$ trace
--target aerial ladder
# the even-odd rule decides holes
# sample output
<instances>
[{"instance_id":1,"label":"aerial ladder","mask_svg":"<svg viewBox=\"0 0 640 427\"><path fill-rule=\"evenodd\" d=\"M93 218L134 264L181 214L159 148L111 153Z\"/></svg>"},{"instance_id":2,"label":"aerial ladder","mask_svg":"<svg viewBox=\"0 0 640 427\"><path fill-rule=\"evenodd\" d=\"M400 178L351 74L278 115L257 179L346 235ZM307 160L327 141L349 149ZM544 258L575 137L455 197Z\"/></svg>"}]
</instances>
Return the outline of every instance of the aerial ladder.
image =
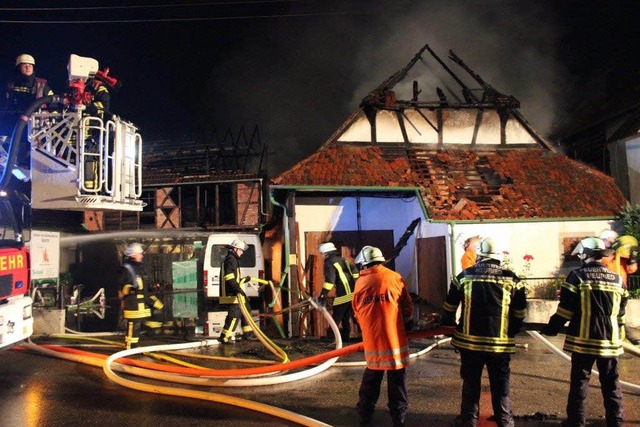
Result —
<instances>
[{"instance_id":1,"label":"aerial ladder","mask_svg":"<svg viewBox=\"0 0 640 427\"><path fill-rule=\"evenodd\" d=\"M71 55L68 67L69 75L69 89L63 96L44 97L35 101L24 113L11 134L4 137L0 150L0 190L10 189L12 179L30 184L30 194L25 194L32 209L73 210L102 210L141 211L145 205L140 199L142 192L142 139L135 125L113 114L109 117L89 114L86 110L92 99L91 93L85 89L85 82L90 78L99 79L110 85L118 81L107 75L108 71L99 70L98 62L94 59ZM28 162L19 162L19 151L25 148L21 141L26 130L29 145Z\"/></svg>"}]
</instances>

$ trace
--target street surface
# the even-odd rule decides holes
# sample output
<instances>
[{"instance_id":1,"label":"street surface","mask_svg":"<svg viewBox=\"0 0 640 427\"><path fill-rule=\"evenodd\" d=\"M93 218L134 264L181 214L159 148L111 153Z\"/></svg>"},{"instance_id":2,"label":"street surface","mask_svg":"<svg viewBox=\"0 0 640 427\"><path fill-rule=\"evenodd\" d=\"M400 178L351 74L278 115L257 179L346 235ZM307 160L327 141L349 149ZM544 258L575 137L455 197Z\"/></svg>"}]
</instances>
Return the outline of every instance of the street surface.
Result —
<instances>
[{"instance_id":1,"label":"street surface","mask_svg":"<svg viewBox=\"0 0 640 427\"><path fill-rule=\"evenodd\" d=\"M107 378L101 368L40 355L25 351L10 350L0 352L0 377L2 381L0 415L1 425L12 427L58 427L74 425L161 427L168 426L291 426L298 425L260 412L219 403L161 395L125 388ZM333 367L311 378L284 384L253 387L210 387L182 386L246 399L293 411L333 426L358 426L355 404L363 366ZM516 337L520 347L512 360L512 397L517 426L558 426L564 417L570 365L524 331ZM408 369L410 408L406 426L450 426L458 411L460 399L459 356L448 343L415 359ZM223 346L213 346L196 352L200 354L276 360L259 342L244 342ZM317 340L302 339L296 341L274 340L295 360L307 355L326 351L328 344ZM598 381L594 376L589 393L588 416L591 426L604 426L603 411ZM627 353L620 358L622 381L640 385L640 358ZM625 393L626 425L640 425L640 393ZM374 426L389 426L390 422L386 406L386 389L384 385L374 419ZM481 403L481 425L496 425L485 419L491 415L489 388L485 373ZM192 364L227 369L229 365L207 360L179 357ZM142 345L180 342L176 337L143 338ZM431 339L412 340L412 347L417 351L433 343ZM117 350L96 345L82 350L109 354ZM339 359L339 362L362 360L362 352ZM564 335L550 339L561 347ZM71 346L74 341L58 340L61 345ZM152 384L154 380L124 376ZM40 338L35 343L45 343ZM159 361L139 356L150 361Z\"/></svg>"}]
</instances>

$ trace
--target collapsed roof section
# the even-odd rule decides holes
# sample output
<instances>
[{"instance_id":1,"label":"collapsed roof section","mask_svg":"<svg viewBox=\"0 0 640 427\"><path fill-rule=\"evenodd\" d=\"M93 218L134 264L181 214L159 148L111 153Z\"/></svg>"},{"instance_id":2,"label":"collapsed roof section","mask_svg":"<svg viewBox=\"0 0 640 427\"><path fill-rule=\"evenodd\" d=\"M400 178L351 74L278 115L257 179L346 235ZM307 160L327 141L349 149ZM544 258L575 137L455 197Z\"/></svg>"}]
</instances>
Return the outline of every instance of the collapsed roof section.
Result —
<instances>
[{"instance_id":1,"label":"collapsed roof section","mask_svg":"<svg viewBox=\"0 0 640 427\"><path fill-rule=\"evenodd\" d=\"M406 66L391 76L365 97L360 106L343 126L327 141L328 145L341 142L404 143L436 144L441 147L451 144L470 145L540 145L551 150L555 148L533 129L518 110L520 103L515 97L503 94L487 83L451 50L448 59L465 73L461 77L433 51L429 45L425 45Z\"/></svg>"},{"instance_id":2,"label":"collapsed roof section","mask_svg":"<svg viewBox=\"0 0 640 427\"><path fill-rule=\"evenodd\" d=\"M364 98L360 106L318 151L272 181L275 187L302 191L381 192L381 188L418 191L428 219L445 221L524 220L539 219L615 217L627 202L612 178L562 154L533 130L519 112L519 102L513 97L502 94L485 82L451 51L449 56L479 88L474 88L459 77L426 45L405 67L390 77ZM424 100L418 77L431 82L440 82L433 92L438 100ZM427 66L429 74L411 74L418 62ZM440 67L440 74L432 70L434 63ZM445 77L458 86L459 94ZM431 55L431 63L425 59L425 52ZM400 97L409 87L409 97Z\"/></svg>"},{"instance_id":3,"label":"collapsed roof section","mask_svg":"<svg viewBox=\"0 0 640 427\"><path fill-rule=\"evenodd\" d=\"M333 189L345 191L380 191L380 187L393 188L416 188L421 196L428 218L434 220L479 220L556 218L612 217L619 213L626 200L610 177L564 155L541 147L530 149L519 148L500 150L471 150L455 147L440 150L414 146L409 148L396 144L373 145L353 144L340 144L320 150L274 180L275 185L300 189Z\"/></svg>"}]
</instances>

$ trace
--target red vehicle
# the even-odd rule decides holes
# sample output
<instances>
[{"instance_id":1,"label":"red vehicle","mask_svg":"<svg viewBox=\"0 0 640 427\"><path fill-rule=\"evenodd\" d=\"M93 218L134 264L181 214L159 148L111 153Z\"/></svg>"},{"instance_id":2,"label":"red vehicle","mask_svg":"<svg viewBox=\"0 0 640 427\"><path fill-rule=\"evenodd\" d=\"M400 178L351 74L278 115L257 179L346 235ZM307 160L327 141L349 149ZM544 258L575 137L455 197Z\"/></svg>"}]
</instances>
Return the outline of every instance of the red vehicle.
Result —
<instances>
[{"instance_id":1,"label":"red vehicle","mask_svg":"<svg viewBox=\"0 0 640 427\"><path fill-rule=\"evenodd\" d=\"M30 280L30 263L29 254L24 244L20 228L15 218L14 212L6 192L0 192L0 349L6 348L24 340L31 336L33 332L32 299L29 294Z\"/></svg>"},{"instance_id":2,"label":"red vehicle","mask_svg":"<svg viewBox=\"0 0 640 427\"><path fill-rule=\"evenodd\" d=\"M140 199L142 191L141 172L141 151L142 139L134 125L111 113L106 117L88 114L85 107L92 101L92 95L86 91L86 81L90 78L98 79L113 89L119 82L108 75L108 69L100 72L97 60L71 55L68 67L69 75L69 89L63 96L48 96L37 99L17 118L0 121L9 123L9 129L0 128L0 349L8 347L33 335L32 298L30 291L31 267L38 268L30 259L25 242L30 240L28 231L47 225L32 222L34 211L58 211L63 218L65 211L108 210L141 211L145 204Z\"/></svg>"}]
</instances>

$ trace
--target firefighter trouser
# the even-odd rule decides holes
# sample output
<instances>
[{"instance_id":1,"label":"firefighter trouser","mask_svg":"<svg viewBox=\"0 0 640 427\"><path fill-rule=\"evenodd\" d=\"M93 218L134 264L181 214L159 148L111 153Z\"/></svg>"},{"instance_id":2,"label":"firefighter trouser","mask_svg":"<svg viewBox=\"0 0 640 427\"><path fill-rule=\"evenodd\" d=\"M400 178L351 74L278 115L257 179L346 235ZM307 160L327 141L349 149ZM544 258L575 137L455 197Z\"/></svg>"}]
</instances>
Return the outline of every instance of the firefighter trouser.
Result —
<instances>
[{"instance_id":1,"label":"firefighter trouser","mask_svg":"<svg viewBox=\"0 0 640 427\"><path fill-rule=\"evenodd\" d=\"M125 341L125 345L126 349L129 349L137 347L139 340L142 322L143 322L144 318L139 318L137 319L126 319L127 325L126 324Z\"/></svg>"},{"instance_id":2,"label":"firefighter trouser","mask_svg":"<svg viewBox=\"0 0 640 427\"><path fill-rule=\"evenodd\" d=\"M353 316L353 312L351 302L348 302L343 304L337 305L332 306L332 318L336 324L340 327L340 332L343 343L344 342L348 341L350 337L351 333L351 319ZM329 327L329 336L333 336L333 332Z\"/></svg>"},{"instance_id":3,"label":"firefighter trouser","mask_svg":"<svg viewBox=\"0 0 640 427\"><path fill-rule=\"evenodd\" d=\"M241 309L237 302L229 306L222 331L220 336L218 339L222 342L229 342L234 333L239 320L241 325L243 334L244 335L252 333L252 329L244 317ZM250 313L251 309L248 303L245 303L246 310Z\"/></svg>"},{"instance_id":4,"label":"firefighter trouser","mask_svg":"<svg viewBox=\"0 0 640 427\"><path fill-rule=\"evenodd\" d=\"M608 427L623 426L623 417L622 394L619 382L618 361L615 357L607 358L577 353L573 353L571 360L571 377L569 394L567 404L567 426L585 426L585 410L591 370L595 361L597 367L605 409L606 423Z\"/></svg>"},{"instance_id":5,"label":"firefighter trouser","mask_svg":"<svg viewBox=\"0 0 640 427\"><path fill-rule=\"evenodd\" d=\"M479 403L481 391L481 379L484 367L486 364L489 378L492 404L496 424L501 427L514 425L509 393L510 369L510 353L495 353L460 349L461 361L460 375L463 381L460 418L456 422L457 426L473 427L477 424L479 413Z\"/></svg>"},{"instance_id":6,"label":"firefighter trouser","mask_svg":"<svg viewBox=\"0 0 640 427\"><path fill-rule=\"evenodd\" d=\"M393 426L402 426L407 412L408 404L408 397L406 385L406 372L405 368L394 370L374 370L366 368L364 372L359 390L359 400L357 404L357 411L362 422L366 424L371 422L371 418L380 394L382 380L385 372L387 373L388 407L393 422Z\"/></svg>"}]
</instances>

